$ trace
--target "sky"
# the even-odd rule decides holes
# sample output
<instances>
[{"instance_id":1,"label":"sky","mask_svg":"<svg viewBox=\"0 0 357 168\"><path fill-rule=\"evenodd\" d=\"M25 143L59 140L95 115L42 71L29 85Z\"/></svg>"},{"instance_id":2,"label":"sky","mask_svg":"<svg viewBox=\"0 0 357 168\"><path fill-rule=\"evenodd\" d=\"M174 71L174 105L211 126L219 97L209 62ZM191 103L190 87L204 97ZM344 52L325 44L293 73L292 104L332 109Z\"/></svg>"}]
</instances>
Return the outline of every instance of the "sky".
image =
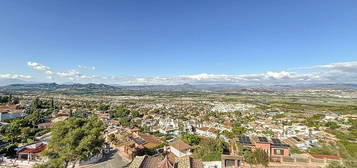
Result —
<instances>
[{"instance_id":1,"label":"sky","mask_svg":"<svg viewBox=\"0 0 357 168\"><path fill-rule=\"evenodd\" d=\"M16 0L2 0L0 6L0 79L17 79L34 82L81 83L99 83L129 85L200 83L268 84L327 83L357 83L357 0L351 0L214 0L140 0L75 0Z\"/></svg>"}]
</instances>

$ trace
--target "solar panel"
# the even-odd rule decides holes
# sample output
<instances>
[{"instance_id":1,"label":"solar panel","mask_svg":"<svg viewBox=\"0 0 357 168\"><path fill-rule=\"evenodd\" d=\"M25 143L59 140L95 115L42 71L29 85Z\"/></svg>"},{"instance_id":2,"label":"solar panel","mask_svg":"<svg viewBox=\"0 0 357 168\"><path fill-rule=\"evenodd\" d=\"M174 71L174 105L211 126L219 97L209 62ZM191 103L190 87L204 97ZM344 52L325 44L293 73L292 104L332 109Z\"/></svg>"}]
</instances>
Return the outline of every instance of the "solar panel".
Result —
<instances>
[{"instance_id":1,"label":"solar panel","mask_svg":"<svg viewBox=\"0 0 357 168\"><path fill-rule=\"evenodd\" d=\"M249 137L245 136L239 136L238 139L239 137L239 141L242 145L243 144L249 145L252 144Z\"/></svg>"},{"instance_id":2,"label":"solar panel","mask_svg":"<svg viewBox=\"0 0 357 168\"><path fill-rule=\"evenodd\" d=\"M299 142L302 141L300 139L296 137L291 137L294 139Z\"/></svg>"},{"instance_id":3,"label":"solar panel","mask_svg":"<svg viewBox=\"0 0 357 168\"><path fill-rule=\"evenodd\" d=\"M133 138L133 139L137 144L141 145L145 143L145 140L144 140L140 138Z\"/></svg>"},{"instance_id":4,"label":"solar panel","mask_svg":"<svg viewBox=\"0 0 357 168\"><path fill-rule=\"evenodd\" d=\"M268 139L265 137L258 137L259 142L268 142Z\"/></svg>"},{"instance_id":5,"label":"solar panel","mask_svg":"<svg viewBox=\"0 0 357 168\"><path fill-rule=\"evenodd\" d=\"M273 144L281 144L281 141L278 139L272 139Z\"/></svg>"}]
</instances>

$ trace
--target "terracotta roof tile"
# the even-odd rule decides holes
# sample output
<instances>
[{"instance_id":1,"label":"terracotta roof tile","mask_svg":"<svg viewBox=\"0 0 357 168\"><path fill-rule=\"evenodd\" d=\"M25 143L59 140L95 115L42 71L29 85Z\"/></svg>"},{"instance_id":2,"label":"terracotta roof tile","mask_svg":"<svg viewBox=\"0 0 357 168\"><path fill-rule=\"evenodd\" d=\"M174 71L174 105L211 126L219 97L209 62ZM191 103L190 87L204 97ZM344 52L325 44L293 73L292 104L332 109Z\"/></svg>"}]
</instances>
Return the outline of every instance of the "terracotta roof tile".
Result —
<instances>
[{"instance_id":1,"label":"terracotta roof tile","mask_svg":"<svg viewBox=\"0 0 357 168\"><path fill-rule=\"evenodd\" d=\"M185 143L181 140L177 140L177 141L170 143L170 146L182 152L184 152L192 148L191 147L191 146Z\"/></svg>"},{"instance_id":2,"label":"terracotta roof tile","mask_svg":"<svg viewBox=\"0 0 357 168\"><path fill-rule=\"evenodd\" d=\"M19 151L18 153L22 154L33 153L40 153L46 149L46 144L42 144L37 147L35 148L25 148Z\"/></svg>"}]
</instances>

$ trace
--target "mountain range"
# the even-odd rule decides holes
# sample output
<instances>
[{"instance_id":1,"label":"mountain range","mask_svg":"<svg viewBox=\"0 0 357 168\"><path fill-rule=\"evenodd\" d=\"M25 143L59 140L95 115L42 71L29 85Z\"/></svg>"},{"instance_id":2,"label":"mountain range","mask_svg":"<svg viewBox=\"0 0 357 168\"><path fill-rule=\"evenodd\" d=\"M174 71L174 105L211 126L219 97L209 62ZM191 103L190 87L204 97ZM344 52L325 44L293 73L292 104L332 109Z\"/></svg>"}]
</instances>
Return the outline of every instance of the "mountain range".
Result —
<instances>
[{"instance_id":1,"label":"mountain range","mask_svg":"<svg viewBox=\"0 0 357 168\"><path fill-rule=\"evenodd\" d=\"M17 91L76 91L104 91L127 90L160 91L221 91L236 90L253 88L264 89L350 89L357 90L357 84L322 84L288 85L272 85L266 86L262 85L250 86L245 86L234 84L190 84L168 85L152 85L130 86L113 85L89 83L87 84L80 84L76 83L72 84L43 83L36 83L26 82L19 80L9 80L5 81L3 79L1 84L4 85L0 87L0 91L6 91L10 90ZM10 84L13 82L19 82L16 84Z\"/></svg>"}]
</instances>

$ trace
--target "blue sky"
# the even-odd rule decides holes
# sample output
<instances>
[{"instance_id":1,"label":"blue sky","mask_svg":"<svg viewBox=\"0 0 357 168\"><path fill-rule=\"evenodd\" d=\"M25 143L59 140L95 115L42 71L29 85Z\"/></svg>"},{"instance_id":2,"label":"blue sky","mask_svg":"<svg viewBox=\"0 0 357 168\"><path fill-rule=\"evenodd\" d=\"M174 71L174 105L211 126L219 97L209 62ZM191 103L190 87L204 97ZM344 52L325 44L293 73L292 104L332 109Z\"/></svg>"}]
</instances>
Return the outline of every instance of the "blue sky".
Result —
<instances>
[{"instance_id":1,"label":"blue sky","mask_svg":"<svg viewBox=\"0 0 357 168\"><path fill-rule=\"evenodd\" d=\"M336 71L340 71L339 75L347 73L341 69L321 68L325 65L335 65L354 68L357 58L357 0L269 0L248 0L217 1L205 0L199 1L169 0L140 1L100 0L38 0L34 1L24 0L2 0L0 7L0 78L21 78L25 80L51 82L85 82L128 84L169 84L185 82L192 83L219 82L226 83L263 82L271 83L296 82L296 75L302 82L328 82L332 79L331 72L336 76ZM355 74L349 74L338 82L353 82L349 78L357 76L357 66ZM259 79L245 79L247 75L261 75L266 81ZM47 73L39 68L33 68L38 65L48 67L53 74ZM313 80L305 77L310 75L314 75ZM268 72L275 74L269 77Z\"/></svg>"}]
</instances>

